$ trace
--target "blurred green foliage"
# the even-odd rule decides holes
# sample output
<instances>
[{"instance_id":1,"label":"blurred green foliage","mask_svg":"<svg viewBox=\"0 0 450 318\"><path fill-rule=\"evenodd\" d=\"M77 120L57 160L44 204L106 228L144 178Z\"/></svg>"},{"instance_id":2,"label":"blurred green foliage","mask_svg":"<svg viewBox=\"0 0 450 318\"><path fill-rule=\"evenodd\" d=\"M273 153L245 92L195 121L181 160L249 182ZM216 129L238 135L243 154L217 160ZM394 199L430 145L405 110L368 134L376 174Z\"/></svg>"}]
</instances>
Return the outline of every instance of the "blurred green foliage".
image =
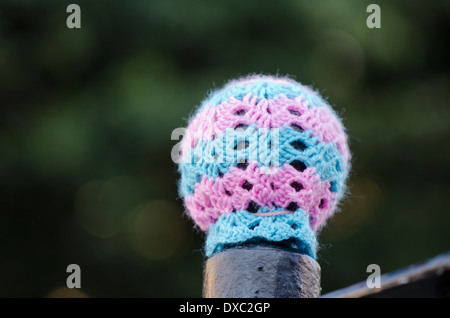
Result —
<instances>
[{"instance_id":1,"label":"blurred green foliage","mask_svg":"<svg viewBox=\"0 0 450 318\"><path fill-rule=\"evenodd\" d=\"M76 1L81 7L82 29L68 29L66 8L72 1L1 0L0 7L0 297L45 296L66 284L66 266L74 262L82 268L82 291L90 297L197 297L201 295L203 255L201 251L203 238L184 215L182 201L178 198L176 165L171 161L170 152L176 141L170 139L172 130L186 125L186 120L208 91L223 84L227 79L250 73L289 74L306 85L314 85L342 115L349 134L353 156L353 170L349 185L351 193L320 236L323 293L366 279L366 266L376 262L385 273L431 257L450 248L449 184L450 134L448 39L449 1L375 1L381 7L382 29L366 28L366 6L374 1L340 0L306 1L166 1Z\"/></svg>"}]
</instances>

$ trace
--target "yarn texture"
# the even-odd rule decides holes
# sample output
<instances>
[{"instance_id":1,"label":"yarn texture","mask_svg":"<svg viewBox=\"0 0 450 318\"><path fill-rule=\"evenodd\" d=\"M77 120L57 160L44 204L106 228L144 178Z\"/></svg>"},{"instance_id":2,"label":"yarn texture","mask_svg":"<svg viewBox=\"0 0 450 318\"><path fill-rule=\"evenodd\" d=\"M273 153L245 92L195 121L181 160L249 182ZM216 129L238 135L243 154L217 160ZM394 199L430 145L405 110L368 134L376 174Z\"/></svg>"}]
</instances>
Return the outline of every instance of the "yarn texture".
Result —
<instances>
[{"instance_id":1,"label":"yarn texture","mask_svg":"<svg viewBox=\"0 0 450 318\"><path fill-rule=\"evenodd\" d=\"M317 251L317 234L336 209L346 190L346 181L350 168L351 156L344 127L340 119L328 103L315 91L289 78L258 75L231 81L222 88L212 92L201 104L190 120L181 144L179 193L183 199L187 213L201 230L206 232L205 252L208 257L228 247L254 242L279 244L315 258Z\"/></svg>"}]
</instances>

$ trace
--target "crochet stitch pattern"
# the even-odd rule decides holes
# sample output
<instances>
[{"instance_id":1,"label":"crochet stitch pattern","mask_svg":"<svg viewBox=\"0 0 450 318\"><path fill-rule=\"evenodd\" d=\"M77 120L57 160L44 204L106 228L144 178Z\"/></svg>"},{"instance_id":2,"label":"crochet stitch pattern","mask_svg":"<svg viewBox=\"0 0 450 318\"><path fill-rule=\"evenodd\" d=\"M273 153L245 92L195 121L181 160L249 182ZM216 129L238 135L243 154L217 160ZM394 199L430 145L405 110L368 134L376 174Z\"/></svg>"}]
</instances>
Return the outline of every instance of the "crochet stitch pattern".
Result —
<instances>
[{"instance_id":1,"label":"crochet stitch pattern","mask_svg":"<svg viewBox=\"0 0 450 318\"><path fill-rule=\"evenodd\" d=\"M345 131L340 119L328 103L315 91L289 78L257 75L231 81L222 88L211 93L202 103L189 123L181 144L181 151L179 192L183 199L187 213L201 230L206 232L205 252L208 257L228 247L251 242L264 242L283 243L291 249L315 258L317 250L317 234L336 209L346 190L345 184L350 168L351 156Z\"/></svg>"}]
</instances>

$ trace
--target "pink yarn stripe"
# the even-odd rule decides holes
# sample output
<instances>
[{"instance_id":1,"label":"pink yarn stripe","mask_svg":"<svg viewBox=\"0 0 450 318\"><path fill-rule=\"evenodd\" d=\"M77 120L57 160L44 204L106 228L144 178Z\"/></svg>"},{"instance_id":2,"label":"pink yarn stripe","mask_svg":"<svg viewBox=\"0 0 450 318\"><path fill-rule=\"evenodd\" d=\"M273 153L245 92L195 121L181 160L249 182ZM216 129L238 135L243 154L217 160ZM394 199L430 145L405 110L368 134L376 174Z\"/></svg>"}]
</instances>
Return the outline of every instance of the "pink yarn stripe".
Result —
<instances>
[{"instance_id":1,"label":"pink yarn stripe","mask_svg":"<svg viewBox=\"0 0 450 318\"><path fill-rule=\"evenodd\" d=\"M329 181L321 181L314 167L309 167L302 172L298 171L290 165L284 165L284 167L273 168L269 170L265 167L257 167L256 162L249 165L245 171L235 167L230 167L230 172L215 180L211 177L203 176L201 182L196 184L196 188L193 194L185 198L186 210L202 230L206 230L224 213L241 210L247 210L250 200L262 207L268 207L269 211L274 208L281 208L286 209L293 202L297 204L298 208L305 210L310 215L310 223L313 230L319 229L326 218L334 212L336 193L331 192ZM304 187L299 192L298 184ZM291 184L298 183L297 189ZM269 216L266 212L265 216Z\"/></svg>"},{"instance_id":2,"label":"pink yarn stripe","mask_svg":"<svg viewBox=\"0 0 450 318\"><path fill-rule=\"evenodd\" d=\"M230 97L228 101L214 107L206 106L190 123L187 131L182 143L183 154L186 154L190 148L194 148L197 140L202 137L205 140L212 140L216 135L224 133L226 128L233 128L240 124L252 125L256 124L257 128L279 128L285 125L291 125L296 124L306 130L312 130L314 136L318 137L320 142L335 142L339 151L343 156L346 163L350 160L350 154L347 142L347 137L345 133L344 128L338 119L333 115L332 110L324 107L318 107L308 108L308 103L302 100L301 96L291 99L281 94L275 99L270 100L264 99L257 103L257 96L254 96L250 93L241 100Z\"/></svg>"}]
</instances>

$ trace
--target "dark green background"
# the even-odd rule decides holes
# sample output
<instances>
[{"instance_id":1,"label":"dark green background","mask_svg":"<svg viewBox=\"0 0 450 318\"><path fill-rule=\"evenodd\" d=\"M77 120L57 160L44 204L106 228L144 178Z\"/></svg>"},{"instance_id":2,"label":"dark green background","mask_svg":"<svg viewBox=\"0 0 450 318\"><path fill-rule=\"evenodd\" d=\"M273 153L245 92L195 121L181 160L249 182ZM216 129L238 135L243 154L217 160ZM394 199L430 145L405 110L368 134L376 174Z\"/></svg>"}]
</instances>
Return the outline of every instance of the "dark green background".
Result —
<instances>
[{"instance_id":1,"label":"dark green background","mask_svg":"<svg viewBox=\"0 0 450 318\"><path fill-rule=\"evenodd\" d=\"M350 194L320 236L321 247L318 260L322 267L322 291L327 292L367 279L366 267L374 262L386 273L450 250L449 201L450 189L449 148L450 134L448 42L450 1L259 1L76 1L81 7L81 29L67 29L66 24L68 1L35 1L1 0L0 8L0 297L78 296L106 297L201 297L203 255L201 249L204 238L183 214L182 201L178 198L176 165L171 161L170 151L177 141L171 139L172 129L186 125L186 120L210 89L220 86L231 78L252 73L291 75L304 84L312 85L326 97L342 117L348 130L353 156L353 169L349 184ZM66 285L66 267L73 263L81 266L82 290L69 292L57 289ZM368 29L366 8L370 2L381 6L382 29Z\"/></svg>"}]
</instances>

